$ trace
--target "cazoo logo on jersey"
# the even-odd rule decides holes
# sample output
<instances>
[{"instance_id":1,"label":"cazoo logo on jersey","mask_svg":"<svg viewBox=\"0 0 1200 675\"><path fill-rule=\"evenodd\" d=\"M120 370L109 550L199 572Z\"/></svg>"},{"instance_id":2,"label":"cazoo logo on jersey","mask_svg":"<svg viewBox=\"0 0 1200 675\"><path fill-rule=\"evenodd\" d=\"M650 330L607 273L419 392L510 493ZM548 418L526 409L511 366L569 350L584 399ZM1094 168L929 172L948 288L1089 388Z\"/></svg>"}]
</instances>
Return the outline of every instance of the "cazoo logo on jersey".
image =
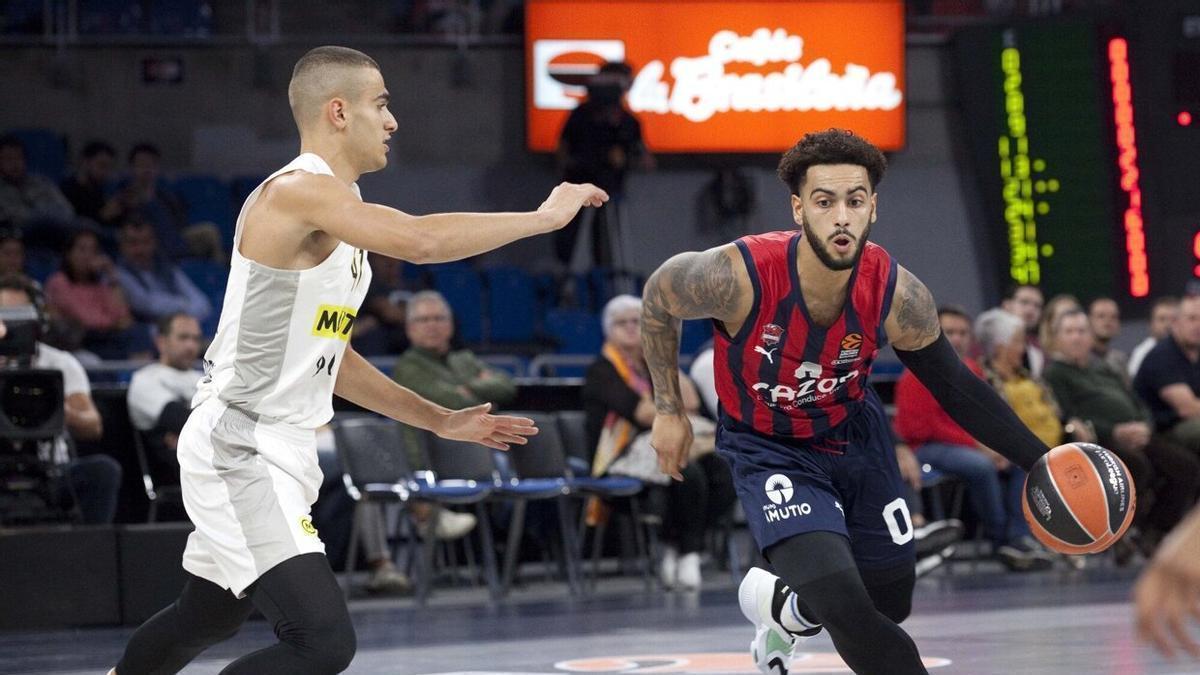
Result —
<instances>
[{"instance_id":1,"label":"cazoo logo on jersey","mask_svg":"<svg viewBox=\"0 0 1200 675\"><path fill-rule=\"evenodd\" d=\"M904 3L900 0L873 0L869 11L863 11L862 0L830 0L799 4L791 0L695 0L687 2L646 2L642 0L529 0L526 5L527 114L529 147L536 151L554 151L568 112L585 99L587 79L606 61L626 61L635 72L627 104L640 121L647 146L658 152L776 152L787 149L805 132L835 127L854 129L885 150L900 149L904 143L905 96L904 49Z\"/></svg>"},{"instance_id":2,"label":"cazoo logo on jersey","mask_svg":"<svg viewBox=\"0 0 1200 675\"><path fill-rule=\"evenodd\" d=\"M859 376L859 370L852 370L844 374L831 377L823 377L823 368L820 364L805 361L793 372L797 382L795 387L777 383L758 382L750 387L761 395L768 405L782 408L797 407L821 401L838 390L846 384Z\"/></svg>"},{"instance_id":3,"label":"cazoo logo on jersey","mask_svg":"<svg viewBox=\"0 0 1200 675\"><path fill-rule=\"evenodd\" d=\"M348 342L353 324L357 314L354 309L348 307L328 305L320 305L316 313L312 330L312 335L317 337L332 338Z\"/></svg>"}]
</instances>

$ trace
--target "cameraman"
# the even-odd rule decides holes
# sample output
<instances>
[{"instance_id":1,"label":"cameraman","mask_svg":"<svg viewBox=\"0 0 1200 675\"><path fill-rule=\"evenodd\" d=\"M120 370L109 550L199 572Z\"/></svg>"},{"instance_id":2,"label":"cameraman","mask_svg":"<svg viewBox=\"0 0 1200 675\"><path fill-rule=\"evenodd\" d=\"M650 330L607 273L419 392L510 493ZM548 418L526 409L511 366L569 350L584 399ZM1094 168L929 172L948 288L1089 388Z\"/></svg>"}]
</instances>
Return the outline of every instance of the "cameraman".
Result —
<instances>
[{"instance_id":1,"label":"cameraman","mask_svg":"<svg viewBox=\"0 0 1200 675\"><path fill-rule=\"evenodd\" d=\"M557 157L565 181L591 183L607 191L611 198L609 203L593 210L592 233L592 258L595 266L612 268L614 264L623 262L614 258L609 228L619 244L619 225L616 205L622 197L626 174L632 166L648 170L653 168L653 159L643 141L640 122L624 104L624 99L632 84L632 68L626 63L609 62L604 64L587 85L588 97L571 112L562 129ZM569 272L582 217L582 212L565 227L554 233L555 254L565 270Z\"/></svg>"},{"instance_id":2,"label":"cameraman","mask_svg":"<svg viewBox=\"0 0 1200 675\"><path fill-rule=\"evenodd\" d=\"M61 371L63 378L64 418L65 433L54 439L40 444L39 453L43 460L61 468L66 481L65 488L73 495L85 524L112 523L116 509L122 472L120 464L109 456L100 454L77 458L73 456L70 440L98 440L103 434L102 420L91 397L88 377L80 362L70 353L51 347L39 341L34 355L28 367ZM19 275L0 276L0 307L36 305L33 299L41 293L31 280ZM13 367L12 363L0 363L6 367Z\"/></svg>"}]
</instances>

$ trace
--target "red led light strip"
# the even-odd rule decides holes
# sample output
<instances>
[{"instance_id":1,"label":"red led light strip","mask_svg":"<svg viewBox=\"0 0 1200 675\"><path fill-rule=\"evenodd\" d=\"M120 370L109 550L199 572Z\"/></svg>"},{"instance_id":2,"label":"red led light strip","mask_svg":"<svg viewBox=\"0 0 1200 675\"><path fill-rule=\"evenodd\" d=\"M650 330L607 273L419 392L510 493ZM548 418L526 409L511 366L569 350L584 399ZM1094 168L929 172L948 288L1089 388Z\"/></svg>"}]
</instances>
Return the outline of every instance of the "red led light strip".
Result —
<instances>
[{"instance_id":1,"label":"red led light strip","mask_svg":"<svg viewBox=\"0 0 1200 675\"><path fill-rule=\"evenodd\" d=\"M1124 212L1122 220L1125 234L1129 292L1132 297L1146 297L1149 293L1150 285L1144 224L1142 213L1142 196L1139 184L1139 171L1137 161L1137 148L1133 115L1127 40L1117 37L1108 42L1108 54L1118 153L1118 166L1121 188L1128 196L1128 205Z\"/></svg>"}]
</instances>

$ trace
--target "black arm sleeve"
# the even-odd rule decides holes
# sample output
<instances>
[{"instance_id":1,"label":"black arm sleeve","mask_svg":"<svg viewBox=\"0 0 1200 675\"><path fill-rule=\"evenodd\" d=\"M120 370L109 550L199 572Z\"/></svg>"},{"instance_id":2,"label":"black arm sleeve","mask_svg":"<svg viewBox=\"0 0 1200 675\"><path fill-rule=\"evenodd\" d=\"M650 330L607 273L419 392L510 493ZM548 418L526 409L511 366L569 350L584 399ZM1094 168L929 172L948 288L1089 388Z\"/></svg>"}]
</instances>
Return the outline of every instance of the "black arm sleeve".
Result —
<instances>
[{"instance_id":1,"label":"black arm sleeve","mask_svg":"<svg viewBox=\"0 0 1200 675\"><path fill-rule=\"evenodd\" d=\"M900 360L931 393L953 420L984 445L996 451L1024 469L1029 470L1039 458L1048 451L1047 446L1031 432L999 395L965 366L944 336L939 334L938 340L926 347L915 351L895 350Z\"/></svg>"}]
</instances>

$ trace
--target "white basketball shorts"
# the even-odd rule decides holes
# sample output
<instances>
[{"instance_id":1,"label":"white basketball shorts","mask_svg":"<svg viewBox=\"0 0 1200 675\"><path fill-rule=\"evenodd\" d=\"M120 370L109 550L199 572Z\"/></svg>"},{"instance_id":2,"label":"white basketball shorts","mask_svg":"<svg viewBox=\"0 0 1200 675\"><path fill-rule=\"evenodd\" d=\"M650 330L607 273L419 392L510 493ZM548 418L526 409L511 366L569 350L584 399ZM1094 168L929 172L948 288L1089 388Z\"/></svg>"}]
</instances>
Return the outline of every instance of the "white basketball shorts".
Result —
<instances>
[{"instance_id":1,"label":"white basketball shorts","mask_svg":"<svg viewBox=\"0 0 1200 675\"><path fill-rule=\"evenodd\" d=\"M189 537L183 559L184 569L244 597L245 589L271 568L288 559L301 554L325 551L310 518L310 509L317 497L322 480L316 452L314 431L259 419L256 415L226 405L212 397L193 410L179 437L178 450L184 506L196 530Z\"/></svg>"}]
</instances>

